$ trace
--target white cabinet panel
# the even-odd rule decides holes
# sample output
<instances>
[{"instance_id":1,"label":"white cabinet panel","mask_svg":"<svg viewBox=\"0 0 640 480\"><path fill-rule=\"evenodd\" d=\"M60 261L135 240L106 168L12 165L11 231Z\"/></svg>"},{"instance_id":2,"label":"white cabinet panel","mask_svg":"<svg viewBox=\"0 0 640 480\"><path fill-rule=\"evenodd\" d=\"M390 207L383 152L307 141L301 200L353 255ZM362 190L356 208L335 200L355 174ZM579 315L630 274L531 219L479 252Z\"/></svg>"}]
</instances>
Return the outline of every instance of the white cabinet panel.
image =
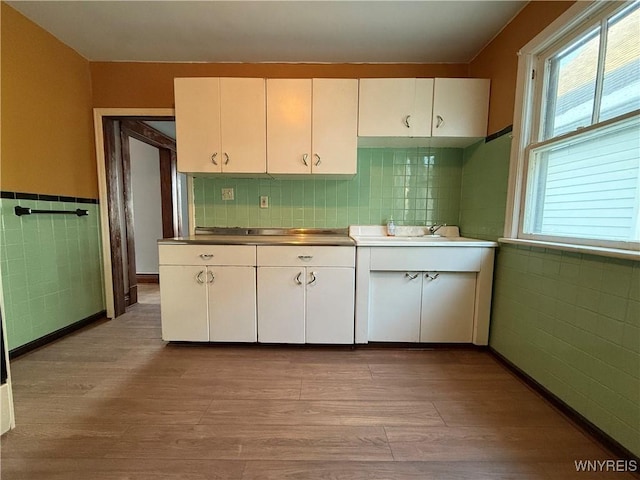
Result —
<instances>
[{"instance_id":1,"label":"white cabinet panel","mask_svg":"<svg viewBox=\"0 0 640 480\"><path fill-rule=\"evenodd\" d=\"M221 164L219 160L221 148L220 129L220 113L219 78L176 78L174 82L175 94L176 137L177 149L177 169L182 172L204 172L217 173L221 172Z\"/></svg>"},{"instance_id":2,"label":"white cabinet panel","mask_svg":"<svg viewBox=\"0 0 640 480\"><path fill-rule=\"evenodd\" d=\"M255 266L256 262L256 247L247 245L159 245L159 252L160 264L165 265L190 265Z\"/></svg>"},{"instance_id":3,"label":"white cabinet panel","mask_svg":"<svg viewBox=\"0 0 640 480\"><path fill-rule=\"evenodd\" d=\"M312 83L310 79L267 79L267 158L268 172L273 174L284 173L311 173L311 137Z\"/></svg>"},{"instance_id":4,"label":"white cabinet panel","mask_svg":"<svg viewBox=\"0 0 640 480\"><path fill-rule=\"evenodd\" d=\"M297 266L301 267L312 266L335 267L354 267L355 263L355 248L346 246L257 246L257 266Z\"/></svg>"},{"instance_id":5,"label":"white cabinet panel","mask_svg":"<svg viewBox=\"0 0 640 480\"><path fill-rule=\"evenodd\" d=\"M313 173L348 174L355 174L357 170L357 136L358 114L358 81L354 79L312 79L312 151L313 155L311 159Z\"/></svg>"},{"instance_id":6,"label":"white cabinet panel","mask_svg":"<svg viewBox=\"0 0 640 480\"><path fill-rule=\"evenodd\" d=\"M434 83L433 122L432 132L434 137L473 137L478 138L487 136L487 129L490 80L486 79L451 78L437 78Z\"/></svg>"},{"instance_id":7,"label":"white cabinet panel","mask_svg":"<svg viewBox=\"0 0 640 480\"><path fill-rule=\"evenodd\" d=\"M333 344L352 344L354 340L354 323L355 281L354 270L350 268L307 268L306 307L306 343Z\"/></svg>"},{"instance_id":8,"label":"white cabinet panel","mask_svg":"<svg viewBox=\"0 0 640 480\"><path fill-rule=\"evenodd\" d=\"M440 272L426 272L423 276L422 310L420 332L420 342L446 343L450 342L463 343L470 343L472 339L476 280L476 274L471 272L446 273Z\"/></svg>"},{"instance_id":9,"label":"white cabinet panel","mask_svg":"<svg viewBox=\"0 0 640 480\"><path fill-rule=\"evenodd\" d=\"M479 271L481 266L482 248L465 247L372 247L370 264L372 270L406 270L425 271L429 270L446 271Z\"/></svg>"},{"instance_id":10,"label":"white cabinet panel","mask_svg":"<svg viewBox=\"0 0 640 480\"><path fill-rule=\"evenodd\" d=\"M361 79L360 83L358 136L367 137L429 137L431 132L432 97L433 93L433 79L397 78L385 79Z\"/></svg>"},{"instance_id":11,"label":"white cabinet panel","mask_svg":"<svg viewBox=\"0 0 640 480\"><path fill-rule=\"evenodd\" d=\"M422 280L419 272L396 272L374 271L370 273L370 304L369 341L406 342L418 342L420 338L420 319Z\"/></svg>"},{"instance_id":12,"label":"white cabinet panel","mask_svg":"<svg viewBox=\"0 0 640 480\"><path fill-rule=\"evenodd\" d=\"M159 269L160 275L162 338L167 341L209 341L209 332L207 314L207 304L206 267L196 266L167 266L161 265Z\"/></svg>"},{"instance_id":13,"label":"white cabinet panel","mask_svg":"<svg viewBox=\"0 0 640 480\"><path fill-rule=\"evenodd\" d=\"M257 342L256 303L256 267L223 267L208 267L208 289L209 341L234 342Z\"/></svg>"},{"instance_id":14,"label":"white cabinet panel","mask_svg":"<svg viewBox=\"0 0 640 480\"><path fill-rule=\"evenodd\" d=\"M305 275L304 268L292 267L258 267L257 272L258 307L258 341L262 343L305 343Z\"/></svg>"},{"instance_id":15,"label":"white cabinet panel","mask_svg":"<svg viewBox=\"0 0 640 480\"><path fill-rule=\"evenodd\" d=\"M358 81L354 79L267 79L267 156L268 174L355 174L357 169L357 129Z\"/></svg>"},{"instance_id":16,"label":"white cabinet panel","mask_svg":"<svg viewBox=\"0 0 640 480\"><path fill-rule=\"evenodd\" d=\"M184 172L223 173L254 173L258 174L266 172L266 117L265 80L260 78L175 78L175 99L178 170Z\"/></svg>"},{"instance_id":17,"label":"white cabinet panel","mask_svg":"<svg viewBox=\"0 0 640 480\"><path fill-rule=\"evenodd\" d=\"M261 78L220 78L220 110L222 147L220 163L224 173L266 173L266 113L265 80Z\"/></svg>"}]
</instances>

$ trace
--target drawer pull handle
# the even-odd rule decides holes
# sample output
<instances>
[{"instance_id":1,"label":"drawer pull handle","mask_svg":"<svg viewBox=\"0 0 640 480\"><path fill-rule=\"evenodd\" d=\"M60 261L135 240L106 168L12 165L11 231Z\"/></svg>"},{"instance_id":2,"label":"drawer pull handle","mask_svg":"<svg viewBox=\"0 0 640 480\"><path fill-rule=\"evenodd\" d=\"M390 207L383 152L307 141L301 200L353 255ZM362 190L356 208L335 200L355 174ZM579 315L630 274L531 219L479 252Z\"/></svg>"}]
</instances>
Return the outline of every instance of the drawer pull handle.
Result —
<instances>
[{"instance_id":1,"label":"drawer pull handle","mask_svg":"<svg viewBox=\"0 0 640 480\"><path fill-rule=\"evenodd\" d=\"M427 278L432 281L438 278L439 277L439 273L432 274L426 273L425 276L425 278Z\"/></svg>"},{"instance_id":2,"label":"drawer pull handle","mask_svg":"<svg viewBox=\"0 0 640 480\"><path fill-rule=\"evenodd\" d=\"M308 261L312 259L314 257L311 255L299 255L298 258L303 261Z\"/></svg>"},{"instance_id":3,"label":"drawer pull handle","mask_svg":"<svg viewBox=\"0 0 640 480\"><path fill-rule=\"evenodd\" d=\"M208 283L213 283L215 279L215 277L213 273L214 272L208 272L208 276L210 276L210 281L209 279Z\"/></svg>"},{"instance_id":4,"label":"drawer pull handle","mask_svg":"<svg viewBox=\"0 0 640 480\"><path fill-rule=\"evenodd\" d=\"M412 274L408 272L406 272L405 275L405 277L409 278L411 280L415 280L419 275L418 273Z\"/></svg>"},{"instance_id":5,"label":"drawer pull handle","mask_svg":"<svg viewBox=\"0 0 640 480\"><path fill-rule=\"evenodd\" d=\"M302 272L299 272L295 278L295 280L298 285L302 285L302 282L301 282L300 278L302 274Z\"/></svg>"},{"instance_id":6,"label":"drawer pull handle","mask_svg":"<svg viewBox=\"0 0 640 480\"><path fill-rule=\"evenodd\" d=\"M315 153L314 156L315 156L317 160L315 164L316 168L317 167L319 166L321 162L321 158L319 154Z\"/></svg>"},{"instance_id":7,"label":"drawer pull handle","mask_svg":"<svg viewBox=\"0 0 640 480\"><path fill-rule=\"evenodd\" d=\"M404 119L404 124L406 127L407 128L411 128L410 121L411 115L407 115Z\"/></svg>"},{"instance_id":8,"label":"drawer pull handle","mask_svg":"<svg viewBox=\"0 0 640 480\"><path fill-rule=\"evenodd\" d=\"M311 281L306 284L308 285L313 285L316 281L317 280L316 276L316 272L310 272L310 275L312 279Z\"/></svg>"},{"instance_id":9,"label":"drawer pull handle","mask_svg":"<svg viewBox=\"0 0 640 480\"><path fill-rule=\"evenodd\" d=\"M202 277L203 274L205 273L204 270L201 270L196 276L196 280L199 284L203 284L205 283Z\"/></svg>"},{"instance_id":10,"label":"drawer pull handle","mask_svg":"<svg viewBox=\"0 0 640 480\"><path fill-rule=\"evenodd\" d=\"M210 259L215 255L211 254L201 254L199 255L203 260L207 260Z\"/></svg>"},{"instance_id":11,"label":"drawer pull handle","mask_svg":"<svg viewBox=\"0 0 640 480\"><path fill-rule=\"evenodd\" d=\"M217 152L211 155L211 161L214 165L218 165L217 160L216 162L216 158L218 154Z\"/></svg>"},{"instance_id":12,"label":"drawer pull handle","mask_svg":"<svg viewBox=\"0 0 640 480\"><path fill-rule=\"evenodd\" d=\"M305 153L302 158L302 160L305 166L308 166L308 161L307 163L308 156L309 155Z\"/></svg>"},{"instance_id":13,"label":"drawer pull handle","mask_svg":"<svg viewBox=\"0 0 640 480\"><path fill-rule=\"evenodd\" d=\"M436 116L437 120L436 128L440 128L444 123L444 120L442 116L438 115Z\"/></svg>"}]
</instances>

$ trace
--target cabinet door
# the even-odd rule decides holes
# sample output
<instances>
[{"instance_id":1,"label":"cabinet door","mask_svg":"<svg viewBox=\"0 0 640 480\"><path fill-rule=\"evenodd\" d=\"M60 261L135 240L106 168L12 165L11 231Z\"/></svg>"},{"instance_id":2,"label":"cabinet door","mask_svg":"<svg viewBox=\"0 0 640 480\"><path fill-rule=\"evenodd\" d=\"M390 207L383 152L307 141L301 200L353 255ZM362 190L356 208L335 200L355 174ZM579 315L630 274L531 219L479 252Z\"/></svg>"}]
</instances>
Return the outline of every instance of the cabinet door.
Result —
<instances>
[{"instance_id":1,"label":"cabinet door","mask_svg":"<svg viewBox=\"0 0 640 480\"><path fill-rule=\"evenodd\" d=\"M267 169L269 173L296 173L303 174L311 172L312 153L311 148L311 117L312 81L308 79L267 79Z\"/></svg>"},{"instance_id":2,"label":"cabinet door","mask_svg":"<svg viewBox=\"0 0 640 480\"><path fill-rule=\"evenodd\" d=\"M354 340L354 318L355 272L353 268L316 268L308 267L307 271L306 334L306 343L337 344L352 344Z\"/></svg>"},{"instance_id":3,"label":"cabinet door","mask_svg":"<svg viewBox=\"0 0 640 480\"><path fill-rule=\"evenodd\" d=\"M355 174L357 170L357 135L358 113L358 81L354 79L313 79L312 122L312 144L313 148L312 173L323 174Z\"/></svg>"},{"instance_id":4,"label":"cabinet door","mask_svg":"<svg viewBox=\"0 0 640 480\"><path fill-rule=\"evenodd\" d=\"M256 272L254 267L208 267L207 279L209 283L208 301L209 317L209 340L225 342L257 342L256 305Z\"/></svg>"},{"instance_id":5,"label":"cabinet door","mask_svg":"<svg viewBox=\"0 0 640 480\"><path fill-rule=\"evenodd\" d=\"M418 342L420 337L420 316L422 281L420 272L398 272L372 271L370 277L370 308L369 341Z\"/></svg>"},{"instance_id":6,"label":"cabinet door","mask_svg":"<svg viewBox=\"0 0 640 480\"><path fill-rule=\"evenodd\" d=\"M434 84L433 117L432 132L434 137L486 137L487 129L489 98L489 87L490 81L486 79L445 79L437 78Z\"/></svg>"},{"instance_id":7,"label":"cabinet door","mask_svg":"<svg viewBox=\"0 0 640 480\"><path fill-rule=\"evenodd\" d=\"M402 137L429 137L431 133L431 126L433 79L361 79L359 85L359 93L358 136Z\"/></svg>"},{"instance_id":8,"label":"cabinet door","mask_svg":"<svg viewBox=\"0 0 640 480\"><path fill-rule=\"evenodd\" d=\"M220 111L219 78L175 78L175 95L176 140L177 148L177 169L182 172L205 172L216 173L221 171L222 155L220 141Z\"/></svg>"},{"instance_id":9,"label":"cabinet door","mask_svg":"<svg viewBox=\"0 0 640 480\"><path fill-rule=\"evenodd\" d=\"M305 324L304 320L305 308L305 269L294 267L257 267L258 309L258 341L262 343L305 343Z\"/></svg>"},{"instance_id":10,"label":"cabinet door","mask_svg":"<svg viewBox=\"0 0 640 480\"><path fill-rule=\"evenodd\" d=\"M207 314L207 305L206 268L201 266L167 266L161 265L159 269L161 310L162 338L166 341L209 341L209 332Z\"/></svg>"},{"instance_id":11,"label":"cabinet door","mask_svg":"<svg viewBox=\"0 0 640 480\"><path fill-rule=\"evenodd\" d=\"M266 173L266 113L265 80L261 78L220 78L220 107L221 129L221 159L222 171L226 173Z\"/></svg>"},{"instance_id":12,"label":"cabinet door","mask_svg":"<svg viewBox=\"0 0 640 480\"><path fill-rule=\"evenodd\" d=\"M424 274L422 300L422 311L420 331L420 342L459 342L470 343L472 339L476 276L475 272L430 272Z\"/></svg>"}]
</instances>

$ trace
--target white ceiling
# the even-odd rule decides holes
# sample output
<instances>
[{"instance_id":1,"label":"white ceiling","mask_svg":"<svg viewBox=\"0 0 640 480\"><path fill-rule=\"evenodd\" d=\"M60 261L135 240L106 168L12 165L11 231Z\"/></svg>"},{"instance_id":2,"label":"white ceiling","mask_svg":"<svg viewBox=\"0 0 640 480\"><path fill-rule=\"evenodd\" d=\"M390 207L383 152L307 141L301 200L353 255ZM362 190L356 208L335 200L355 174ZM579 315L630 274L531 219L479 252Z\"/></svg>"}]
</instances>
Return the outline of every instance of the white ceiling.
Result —
<instances>
[{"instance_id":1,"label":"white ceiling","mask_svg":"<svg viewBox=\"0 0 640 480\"><path fill-rule=\"evenodd\" d=\"M224 62L251 62L412 63L468 63L528 2L518 1L244 1L55 1L8 1L10 5L91 61Z\"/></svg>"}]
</instances>

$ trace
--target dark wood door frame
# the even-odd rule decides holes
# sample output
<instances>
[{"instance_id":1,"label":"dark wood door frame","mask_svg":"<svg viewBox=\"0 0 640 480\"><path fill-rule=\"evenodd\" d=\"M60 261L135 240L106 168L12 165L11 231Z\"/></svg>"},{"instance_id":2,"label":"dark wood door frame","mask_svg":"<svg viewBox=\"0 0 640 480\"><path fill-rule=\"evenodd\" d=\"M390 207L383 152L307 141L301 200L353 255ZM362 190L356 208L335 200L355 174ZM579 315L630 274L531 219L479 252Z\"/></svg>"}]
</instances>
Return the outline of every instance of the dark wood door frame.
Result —
<instances>
[{"instance_id":1,"label":"dark wood door frame","mask_svg":"<svg viewBox=\"0 0 640 480\"><path fill-rule=\"evenodd\" d=\"M172 237L178 235L177 173L175 140L142 122L142 120L173 120L173 118L105 117L103 121L104 143L110 242L111 248L111 263L114 306L114 318L126 312L126 306L137 302L137 286L135 256L135 234L133 222L133 200L131 189L129 137L134 138L159 149L161 185L163 238ZM126 242L126 253L121 245L124 238ZM125 288L125 273L128 278L128 289Z\"/></svg>"}]
</instances>

